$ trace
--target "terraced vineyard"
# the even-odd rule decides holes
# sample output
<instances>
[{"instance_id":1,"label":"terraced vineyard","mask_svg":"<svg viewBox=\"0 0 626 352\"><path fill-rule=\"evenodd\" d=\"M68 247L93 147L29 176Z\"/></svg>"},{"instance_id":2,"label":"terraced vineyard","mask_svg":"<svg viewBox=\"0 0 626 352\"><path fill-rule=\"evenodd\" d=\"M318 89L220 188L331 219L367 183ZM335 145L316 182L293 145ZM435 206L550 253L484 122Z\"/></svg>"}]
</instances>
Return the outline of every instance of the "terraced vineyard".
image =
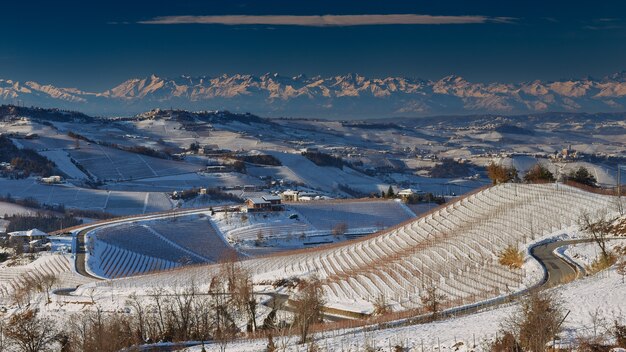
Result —
<instances>
[{"instance_id":1,"label":"terraced vineyard","mask_svg":"<svg viewBox=\"0 0 626 352\"><path fill-rule=\"evenodd\" d=\"M450 300L460 304L500 295L527 285L525 271L505 268L498 263L497 254L510 245L522 247L540 237L563 229L574 224L582 212L611 208L614 200L610 197L589 193L569 186L550 184L536 185L506 184L483 190L451 203L415 220L362 239L319 248L275 255L242 262L254 273L256 281L316 274L324 281L325 294L328 302L358 308L371 303L383 295L396 311L421 306L420 295L425 288L434 286ZM206 277L208 270L203 267L192 267L179 270L129 279L114 280L113 287L138 287L182 284L191 278Z\"/></svg>"},{"instance_id":2,"label":"terraced vineyard","mask_svg":"<svg viewBox=\"0 0 626 352\"><path fill-rule=\"evenodd\" d=\"M204 216L190 215L192 216L179 216L157 220L132 222L100 228L93 233L93 248L90 258L90 266L95 273L102 277L111 278L123 277L150 272L171 269L183 265L203 263L213 263L234 250L222 240L221 236L208 218Z\"/></svg>"},{"instance_id":3,"label":"terraced vineyard","mask_svg":"<svg viewBox=\"0 0 626 352\"><path fill-rule=\"evenodd\" d=\"M23 266L7 267L0 268L0 297L3 299L9 299L10 295L17 289L25 285L28 280L36 280L45 275L52 275L58 278L55 287L74 287L92 281L73 272L71 268L71 258L61 255L44 255L33 262Z\"/></svg>"}]
</instances>

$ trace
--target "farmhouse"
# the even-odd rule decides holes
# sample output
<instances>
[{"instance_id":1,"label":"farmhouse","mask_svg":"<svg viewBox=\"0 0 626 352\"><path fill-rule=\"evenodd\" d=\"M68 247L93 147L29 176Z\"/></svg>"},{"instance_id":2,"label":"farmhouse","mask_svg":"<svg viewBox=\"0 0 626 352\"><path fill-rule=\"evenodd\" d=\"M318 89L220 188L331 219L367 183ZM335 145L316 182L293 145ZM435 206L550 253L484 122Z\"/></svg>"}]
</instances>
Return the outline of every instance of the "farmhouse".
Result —
<instances>
[{"instance_id":1,"label":"farmhouse","mask_svg":"<svg viewBox=\"0 0 626 352\"><path fill-rule=\"evenodd\" d=\"M33 229L26 231L20 231L12 232L8 233L8 237L11 242L20 243L24 244L24 248L39 248L44 243L48 241L49 235L46 233L37 229Z\"/></svg>"},{"instance_id":2,"label":"farmhouse","mask_svg":"<svg viewBox=\"0 0 626 352\"><path fill-rule=\"evenodd\" d=\"M416 189L410 188L406 189L404 189L398 192L397 194L400 198L405 199L406 199L415 195L422 193L421 191Z\"/></svg>"},{"instance_id":3,"label":"farmhouse","mask_svg":"<svg viewBox=\"0 0 626 352\"><path fill-rule=\"evenodd\" d=\"M263 196L261 197L248 198L246 201L246 208L248 212L253 211L283 210L281 202L281 197L277 196Z\"/></svg>"}]
</instances>

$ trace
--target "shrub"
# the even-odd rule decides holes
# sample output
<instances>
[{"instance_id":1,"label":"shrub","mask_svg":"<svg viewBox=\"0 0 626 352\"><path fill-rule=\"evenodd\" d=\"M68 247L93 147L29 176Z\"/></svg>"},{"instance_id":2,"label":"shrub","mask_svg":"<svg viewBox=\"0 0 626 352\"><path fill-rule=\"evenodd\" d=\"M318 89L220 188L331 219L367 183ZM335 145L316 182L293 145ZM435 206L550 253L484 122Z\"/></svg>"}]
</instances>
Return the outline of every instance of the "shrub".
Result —
<instances>
[{"instance_id":1,"label":"shrub","mask_svg":"<svg viewBox=\"0 0 626 352\"><path fill-rule=\"evenodd\" d=\"M374 309L373 315L375 316L379 316L391 313L391 307L387 302L384 295L380 294L382 295L379 295L375 302L373 303Z\"/></svg>"},{"instance_id":2,"label":"shrub","mask_svg":"<svg viewBox=\"0 0 626 352\"><path fill-rule=\"evenodd\" d=\"M490 349L493 352L520 352L522 351L521 347L512 333L508 332L504 332L503 334L496 338L496 340L491 344Z\"/></svg>"},{"instance_id":3,"label":"shrub","mask_svg":"<svg viewBox=\"0 0 626 352\"><path fill-rule=\"evenodd\" d=\"M585 268L588 273L593 274L597 273L610 267L617 262L617 258L614 254L609 252L607 255L601 255Z\"/></svg>"},{"instance_id":4,"label":"shrub","mask_svg":"<svg viewBox=\"0 0 626 352\"><path fill-rule=\"evenodd\" d=\"M502 325L503 338L497 340L491 347L491 351L525 351L540 352L546 350L546 344L554 339L557 334L561 331L561 325L565 317L561 303L551 294L544 291L540 292L533 292L521 302L519 310L512 313Z\"/></svg>"},{"instance_id":5,"label":"shrub","mask_svg":"<svg viewBox=\"0 0 626 352\"><path fill-rule=\"evenodd\" d=\"M517 247L513 246L509 246L503 250L499 255L499 263L510 268L520 269L523 265L524 261L524 256L523 252L518 249Z\"/></svg>"}]
</instances>

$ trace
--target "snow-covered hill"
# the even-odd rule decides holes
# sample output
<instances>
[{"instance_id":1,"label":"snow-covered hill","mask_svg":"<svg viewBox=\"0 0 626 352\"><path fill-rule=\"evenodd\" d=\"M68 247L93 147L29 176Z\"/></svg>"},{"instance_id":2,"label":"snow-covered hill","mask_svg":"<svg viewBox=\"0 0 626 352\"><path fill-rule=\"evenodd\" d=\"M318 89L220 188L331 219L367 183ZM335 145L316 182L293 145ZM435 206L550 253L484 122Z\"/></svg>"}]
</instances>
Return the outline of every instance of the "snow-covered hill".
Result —
<instances>
[{"instance_id":1,"label":"snow-covered hill","mask_svg":"<svg viewBox=\"0 0 626 352\"><path fill-rule=\"evenodd\" d=\"M475 83L453 75L435 81L400 77L370 78L355 74L326 77L309 77L302 75L287 77L276 74L266 74L259 76L238 74L213 77L204 76L198 77L182 76L171 79L154 76L129 79L110 89L100 92L88 92L74 88L62 88L30 81L25 83L0 79L0 101L9 102L22 101L26 104L76 109L83 111L114 114L133 113L157 107L175 107L195 109L225 109L233 111L252 111L270 116L323 117L373 117L476 113L530 113L548 111L583 111L587 112L620 111L626 106L626 72L621 72L598 79L590 78L564 80L552 82L537 81L518 83Z\"/></svg>"}]
</instances>

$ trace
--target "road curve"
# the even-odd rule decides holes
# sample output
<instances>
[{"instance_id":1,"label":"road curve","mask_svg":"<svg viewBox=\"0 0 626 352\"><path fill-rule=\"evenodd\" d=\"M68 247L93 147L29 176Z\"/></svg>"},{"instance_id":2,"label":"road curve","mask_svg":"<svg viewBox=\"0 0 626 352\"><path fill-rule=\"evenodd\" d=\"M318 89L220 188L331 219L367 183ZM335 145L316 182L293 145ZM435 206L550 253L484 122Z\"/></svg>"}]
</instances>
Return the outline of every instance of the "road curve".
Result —
<instances>
[{"instance_id":1,"label":"road curve","mask_svg":"<svg viewBox=\"0 0 626 352\"><path fill-rule=\"evenodd\" d=\"M217 210L223 207L207 207L205 208L198 208L186 210L167 211L167 212L153 214L119 218L104 222L100 222L92 225L88 224L79 228L76 234L76 243L74 251L75 259L75 268L77 273L88 278L95 280L103 280L103 278L93 276L87 269L86 242L87 241L86 237L89 232L100 227L121 223L136 221L140 220L159 219L180 216L190 215L209 212L210 209Z\"/></svg>"}]
</instances>

